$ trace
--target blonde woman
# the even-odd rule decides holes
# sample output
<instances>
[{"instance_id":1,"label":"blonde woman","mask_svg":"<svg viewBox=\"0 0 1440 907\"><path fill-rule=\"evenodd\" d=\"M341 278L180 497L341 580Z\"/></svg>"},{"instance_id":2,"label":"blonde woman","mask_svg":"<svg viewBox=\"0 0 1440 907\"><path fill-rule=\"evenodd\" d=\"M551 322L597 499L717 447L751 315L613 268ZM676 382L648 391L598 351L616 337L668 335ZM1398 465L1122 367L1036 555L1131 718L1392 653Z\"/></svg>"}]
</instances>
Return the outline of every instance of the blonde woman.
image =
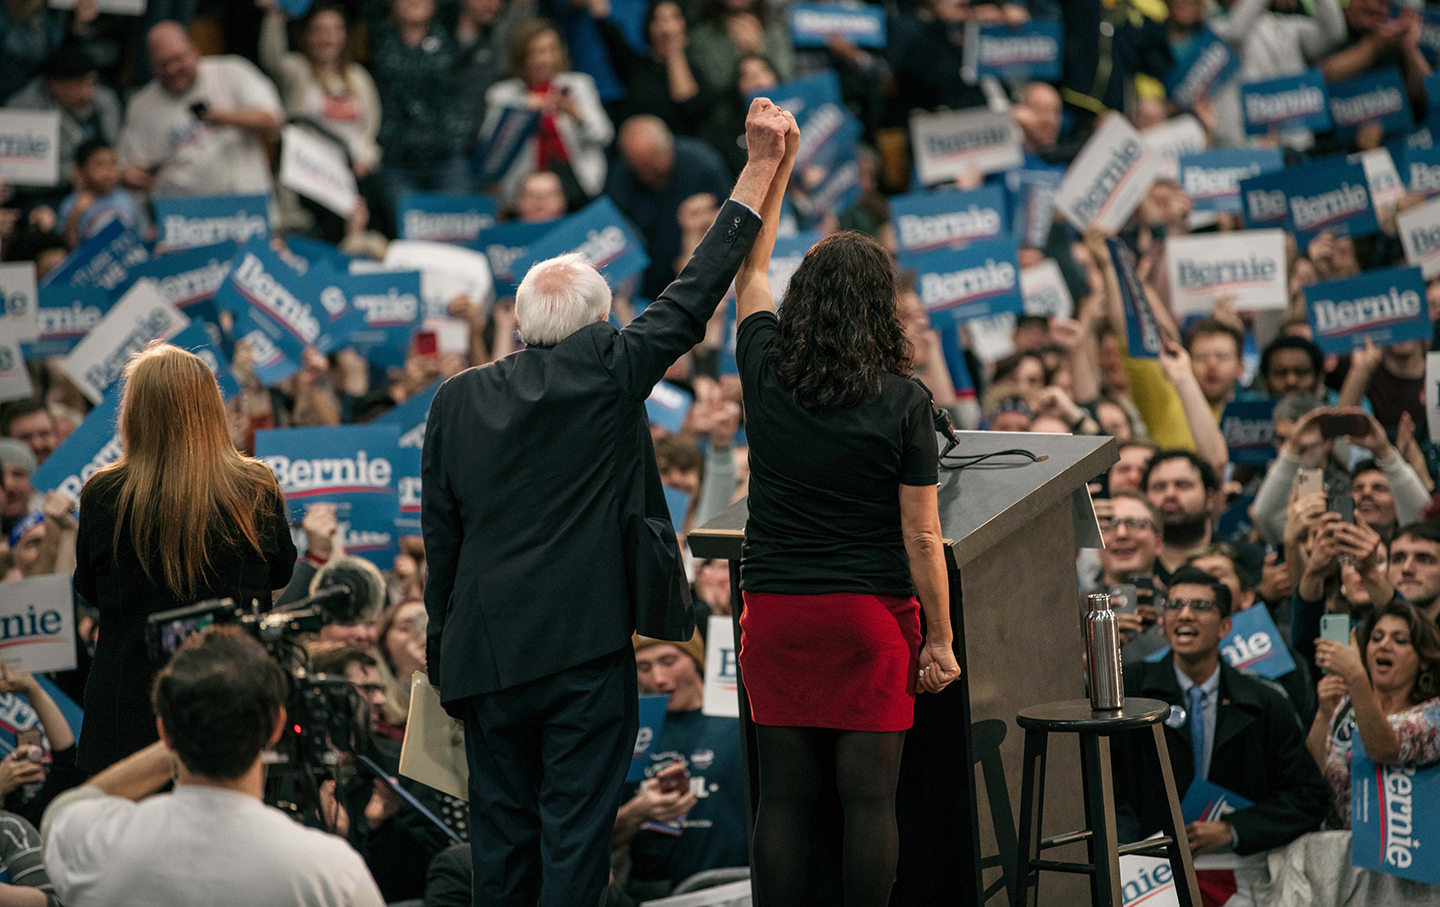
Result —
<instances>
[{"instance_id":1,"label":"blonde woman","mask_svg":"<svg viewBox=\"0 0 1440 907\"><path fill-rule=\"evenodd\" d=\"M100 612L101 631L84 699L86 724L78 765L91 775L158 739L149 699L151 683L159 665L148 660L144 627L149 614L226 596L245 606L256 600L268 610L273 591L287 585L296 557L278 484L269 467L237 452L230 438L223 403L213 374L199 357L173 346L154 343L127 364L118 427L124 450L118 462L92 475L82 490L74 590Z\"/></svg>"}]
</instances>

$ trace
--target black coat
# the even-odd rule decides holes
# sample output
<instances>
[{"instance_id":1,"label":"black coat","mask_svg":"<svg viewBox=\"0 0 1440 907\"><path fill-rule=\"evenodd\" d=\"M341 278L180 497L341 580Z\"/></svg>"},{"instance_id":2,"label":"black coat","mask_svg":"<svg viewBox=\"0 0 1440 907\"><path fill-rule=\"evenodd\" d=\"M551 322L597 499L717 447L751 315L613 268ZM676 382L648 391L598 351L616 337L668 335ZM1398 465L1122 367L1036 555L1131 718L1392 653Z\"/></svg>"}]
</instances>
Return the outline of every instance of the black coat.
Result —
<instances>
[{"instance_id":1,"label":"black coat","mask_svg":"<svg viewBox=\"0 0 1440 907\"><path fill-rule=\"evenodd\" d=\"M1254 803L1225 817L1239 835L1237 853L1244 855L1284 845L1304 833L1317 829L1329 810L1329 789L1305 746L1305 736L1291 703L1280 693L1222 663L1213 747L1208 780ZM1121 842L1138 840L1160 830L1165 807L1158 762L1148 733L1126 733L1113 738L1112 748L1118 825ZM1184 705L1171 654L1158 662L1146 664L1126 678L1126 695ZM1164 729L1178 795L1182 798L1194 778L1193 754L1188 727Z\"/></svg>"},{"instance_id":2,"label":"black coat","mask_svg":"<svg viewBox=\"0 0 1440 907\"><path fill-rule=\"evenodd\" d=\"M449 709L464 698L503 690L580 665L626 646L637 625L648 635L684 639L693 631L693 616L660 482L645 412L645 400L671 364L696 344L758 233L760 219L744 205L728 201L682 274L622 332L603 322L587 325L552 347L532 346L490 365L461 372L441 386L430 408L422 460L422 525L427 557L428 669Z\"/></svg>"}]
</instances>

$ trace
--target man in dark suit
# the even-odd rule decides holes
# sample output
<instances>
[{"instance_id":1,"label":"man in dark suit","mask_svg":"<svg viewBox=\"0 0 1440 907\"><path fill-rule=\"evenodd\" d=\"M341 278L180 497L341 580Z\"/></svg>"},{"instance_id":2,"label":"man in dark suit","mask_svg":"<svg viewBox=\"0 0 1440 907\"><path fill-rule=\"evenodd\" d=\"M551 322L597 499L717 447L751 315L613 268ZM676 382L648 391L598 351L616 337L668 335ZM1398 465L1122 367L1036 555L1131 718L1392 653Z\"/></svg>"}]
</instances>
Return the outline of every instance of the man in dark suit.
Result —
<instances>
[{"instance_id":1,"label":"man in dark suit","mask_svg":"<svg viewBox=\"0 0 1440 907\"><path fill-rule=\"evenodd\" d=\"M670 365L702 339L708 322L759 231L758 215L795 122L766 99L754 101L746 123L749 161L721 212L679 278L622 332L607 324L610 291L593 266L569 254L531 267L516 293L516 323L528 349L448 379L432 402L423 453L422 525L429 568L427 666L447 710L466 722L476 904L595 907L608 880L610 835L638 728L638 692L631 633L684 641L693 632L693 618L645 417L645 399Z\"/></svg>"},{"instance_id":2,"label":"man in dark suit","mask_svg":"<svg viewBox=\"0 0 1440 907\"><path fill-rule=\"evenodd\" d=\"M1190 822L1185 829L1194 854L1231 849L1243 855L1278 847L1319 826L1329 807L1328 789L1306 747L1302 729L1293 706L1282 693L1236 671L1220 658L1219 643L1230 631L1230 589L1196 567L1183 567L1174 574L1162 623L1172 651L1160 662L1148 663L1126 677L1126 696L1161 700L1184 709L1184 722L1165 731L1176 786L1181 796L1198 776L1254 804L1214 820ZM1114 737L1113 750L1118 827L1121 842L1136 841L1160 829L1164 804L1158 760L1153 747L1143 746L1149 735L1127 734Z\"/></svg>"}]
</instances>

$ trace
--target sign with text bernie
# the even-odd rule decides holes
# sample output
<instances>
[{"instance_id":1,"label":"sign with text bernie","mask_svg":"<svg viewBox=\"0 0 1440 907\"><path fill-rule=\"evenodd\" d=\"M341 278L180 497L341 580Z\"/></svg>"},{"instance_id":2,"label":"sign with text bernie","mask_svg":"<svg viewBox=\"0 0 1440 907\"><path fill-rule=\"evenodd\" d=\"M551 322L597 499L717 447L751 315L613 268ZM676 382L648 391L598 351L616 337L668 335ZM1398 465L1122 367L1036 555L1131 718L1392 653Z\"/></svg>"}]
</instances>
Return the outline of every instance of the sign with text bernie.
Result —
<instances>
[{"instance_id":1,"label":"sign with text bernie","mask_svg":"<svg viewBox=\"0 0 1440 907\"><path fill-rule=\"evenodd\" d=\"M1209 97L1229 83L1239 70L1240 60L1227 43L1208 28L1202 28L1191 42L1186 52L1175 61L1165 81L1167 96L1182 108L1192 109L1197 100Z\"/></svg>"},{"instance_id":2,"label":"sign with text bernie","mask_svg":"<svg viewBox=\"0 0 1440 907\"><path fill-rule=\"evenodd\" d=\"M1387 133L1411 126L1413 122L1408 97L1400 71L1397 67L1389 67L1342 82L1328 86L1330 112L1337 134L1343 138L1351 138L1360 127L1369 124L1377 124Z\"/></svg>"},{"instance_id":3,"label":"sign with text bernie","mask_svg":"<svg viewBox=\"0 0 1440 907\"><path fill-rule=\"evenodd\" d=\"M535 263L565 253L574 252L583 255L614 289L627 279L642 272L650 263L642 241L610 199L603 196L575 214L563 219L550 231L529 245L521 261L513 263L514 272L522 275Z\"/></svg>"},{"instance_id":4,"label":"sign with text bernie","mask_svg":"<svg viewBox=\"0 0 1440 907\"><path fill-rule=\"evenodd\" d=\"M891 220L901 260L910 254L927 252L942 248L957 248L978 240L995 240L1006 233L1004 192L1000 185L992 184L977 189L914 193L894 197L890 201Z\"/></svg>"},{"instance_id":5,"label":"sign with text bernie","mask_svg":"<svg viewBox=\"0 0 1440 907\"><path fill-rule=\"evenodd\" d=\"M1301 130L1320 132L1330 129L1332 123L1325 80L1319 69L1312 69L1302 74L1243 84L1241 88L1242 114L1247 135L1264 135L1275 129L1281 132Z\"/></svg>"},{"instance_id":6,"label":"sign with text bernie","mask_svg":"<svg viewBox=\"0 0 1440 907\"><path fill-rule=\"evenodd\" d=\"M274 470L288 506L291 522L299 522L312 503L334 504L339 525L339 537L347 553L368 559L383 571L390 568L399 549L395 523L399 515L395 465L399 455L400 427L393 424L371 424L265 430L256 432L255 443L256 455Z\"/></svg>"},{"instance_id":7,"label":"sign with text bernie","mask_svg":"<svg viewBox=\"0 0 1440 907\"><path fill-rule=\"evenodd\" d=\"M1179 156L1178 164L1180 185L1192 201L1193 210L1242 213L1239 181L1258 175L1281 170L1283 166L1283 154L1277 149L1223 149Z\"/></svg>"},{"instance_id":8,"label":"sign with text bernie","mask_svg":"<svg viewBox=\"0 0 1440 907\"><path fill-rule=\"evenodd\" d=\"M1052 81L1060 79L1063 48L1063 35L1060 20L1053 18L1038 18L1017 26L1001 24L983 24L972 20L966 27L962 76L973 85L986 77L1007 81Z\"/></svg>"},{"instance_id":9,"label":"sign with text bernie","mask_svg":"<svg viewBox=\"0 0 1440 907\"><path fill-rule=\"evenodd\" d=\"M1199 313L1208 315L1221 298L1233 296L1234 308L1243 311L1287 308L1288 298L1285 233L1281 230L1256 230L1238 232L1198 234L1174 237L1167 245L1166 258L1171 290L1171 300L1177 314Z\"/></svg>"},{"instance_id":10,"label":"sign with text bernie","mask_svg":"<svg viewBox=\"0 0 1440 907\"><path fill-rule=\"evenodd\" d=\"M1430 884L1440 884L1440 862L1430 856L1428 846L1440 838L1440 815L1431 806L1440 800L1440 764L1418 768L1412 765L1380 765L1371 760L1365 752L1360 734L1354 733L1351 757L1351 791L1352 865Z\"/></svg>"},{"instance_id":11,"label":"sign with text bernie","mask_svg":"<svg viewBox=\"0 0 1440 907\"><path fill-rule=\"evenodd\" d=\"M977 317L1007 312L1020 313L1025 309L1019 281L1018 252L1014 239L1006 239L973 242L962 249L944 249L913 255L910 261L916 272L917 292L934 325L938 327Z\"/></svg>"},{"instance_id":12,"label":"sign with text bernie","mask_svg":"<svg viewBox=\"0 0 1440 907\"><path fill-rule=\"evenodd\" d=\"M401 196L398 203L397 230L400 239L452 243L471 245L482 232L495 226L497 222L496 203L492 197L481 195L454 195L442 193L408 193Z\"/></svg>"},{"instance_id":13,"label":"sign with text bernie","mask_svg":"<svg viewBox=\"0 0 1440 907\"><path fill-rule=\"evenodd\" d=\"M268 237L271 230L268 199L264 195L197 198L174 197L154 199L155 217L158 235L157 251L169 252L226 242L245 243L256 237Z\"/></svg>"},{"instance_id":14,"label":"sign with text bernie","mask_svg":"<svg viewBox=\"0 0 1440 907\"><path fill-rule=\"evenodd\" d=\"M1364 347L1367 337L1379 348L1410 340L1430 340L1433 331L1428 312L1425 283L1420 267L1402 267L1368 271L1354 277L1314 284L1305 288L1305 298L1313 339L1324 352L1342 354Z\"/></svg>"},{"instance_id":15,"label":"sign with text bernie","mask_svg":"<svg viewBox=\"0 0 1440 907\"><path fill-rule=\"evenodd\" d=\"M838 35L859 47L884 49L886 42L886 22L884 9L863 4L852 7L826 3L796 3L790 7L790 25L795 47L825 47L830 35Z\"/></svg>"},{"instance_id":16,"label":"sign with text bernie","mask_svg":"<svg viewBox=\"0 0 1440 907\"><path fill-rule=\"evenodd\" d=\"M1144 139L1121 115L1110 115L1089 139L1067 172L1056 194L1057 208L1080 231L1092 226L1116 231L1129 218L1157 176L1158 162L1147 152Z\"/></svg>"},{"instance_id":17,"label":"sign with text bernie","mask_svg":"<svg viewBox=\"0 0 1440 907\"><path fill-rule=\"evenodd\" d=\"M1252 228L1282 226L1293 230L1299 249L1304 250L1315 236L1326 231L1353 237L1369 235L1379 230L1368 181L1363 164L1339 158L1331 158L1304 166L1263 174L1240 181L1246 224Z\"/></svg>"}]
</instances>

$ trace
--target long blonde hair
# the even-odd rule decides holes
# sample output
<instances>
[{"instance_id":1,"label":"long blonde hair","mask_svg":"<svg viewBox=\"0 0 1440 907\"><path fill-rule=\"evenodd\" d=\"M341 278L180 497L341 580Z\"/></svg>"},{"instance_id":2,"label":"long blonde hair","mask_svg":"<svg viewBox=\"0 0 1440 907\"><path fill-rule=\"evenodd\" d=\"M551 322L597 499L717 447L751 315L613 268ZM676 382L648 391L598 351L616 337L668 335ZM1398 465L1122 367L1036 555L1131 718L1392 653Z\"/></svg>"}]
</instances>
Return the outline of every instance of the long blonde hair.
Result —
<instances>
[{"instance_id":1,"label":"long blonde hair","mask_svg":"<svg viewBox=\"0 0 1440 907\"><path fill-rule=\"evenodd\" d=\"M263 551L255 510L279 499L279 486L272 471L261 462L238 453L230 437L225 410L214 375L202 358L157 340L128 361L118 423L124 451L118 461L95 475L113 475L121 480L114 531L116 550L126 527L146 576L184 600L197 595L212 560L212 545L246 543L257 552Z\"/></svg>"}]
</instances>

